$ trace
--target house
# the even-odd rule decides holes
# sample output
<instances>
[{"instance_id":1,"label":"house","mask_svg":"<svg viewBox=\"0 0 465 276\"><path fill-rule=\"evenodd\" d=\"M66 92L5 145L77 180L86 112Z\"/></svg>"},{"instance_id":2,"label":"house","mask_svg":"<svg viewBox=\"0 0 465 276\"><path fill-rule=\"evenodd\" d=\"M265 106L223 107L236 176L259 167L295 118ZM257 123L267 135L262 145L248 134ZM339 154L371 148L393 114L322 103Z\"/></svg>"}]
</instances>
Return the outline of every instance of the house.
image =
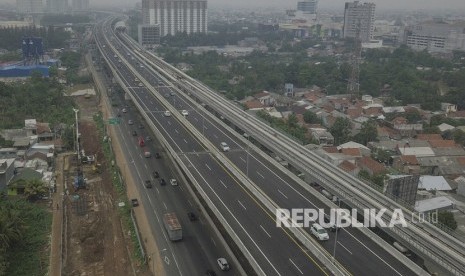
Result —
<instances>
[{"instance_id":1,"label":"house","mask_svg":"<svg viewBox=\"0 0 465 276\"><path fill-rule=\"evenodd\" d=\"M382 110L384 114L400 113L404 113L405 111L404 107L400 106L396 106L394 107L383 107Z\"/></svg>"},{"instance_id":2,"label":"house","mask_svg":"<svg viewBox=\"0 0 465 276\"><path fill-rule=\"evenodd\" d=\"M38 141L40 142L45 141L49 141L53 140L54 136L54 135L51 130L48 123L37 123L36 128L36 133L38 137Z\"/></svg>"},{"instance_id":3,"label":"house","mask_svg":"<svg viewBox=\"0 0 465 276\"><path fill-rule=\"evenodd\" d=\"M465 176L461 176L454 179L454 180L457 184L457 194L463 196L465 196Z\"/></svg>"},{"instance_id":4,"label":"house","mask_svg":"<svg viewBox=\"0 0 465 276\"><path fill-rule=\"evenodd\" d=\"M263 91L263 92L253 95L254 98L259 101L262 105L267 106L271 106L274 104L275 100L273 96L267 91Z\"/></svg>"},{"instance_id":5,"label":"house","mask_svg":"<svg viewBox=\"0 0 465 276\"><path fill-rule=\"evenodd\" d=\"M442 136L439 134L418 134L416 138L416 139L421 140L429 141L430 140L443 140Z\"/></svg>"},{"instance_id":6,"label":"house","mask_svg":"<svg viewBox=\"0 0 465 276\"><path fill-rule=\"evenodd\" d=\"M18 149L16 148L0 148L0 159L1 159L17 158L18 157L17 152L18 154Z\"/></svg>"},{"instance_id":7,"label":"house","mask_svg":"<svg viewBox=\"0 0 465 276\"><path fill-rule=\"evenodd\" d=\"M420 165L415 155L401 155L393 158L393 167L398 170L404 173L409 174L417 175L420 174Z\"/></svg>"},{"instance_id":8,"label":"house","mask_svg":"<svg viewBox=\"0 0 465 276\"><path fill-rule=\"evenodd\" d=\"M315 139L318 143L319 144L325 146L332 146L334 143L334 138L330 132L323 128L311 128L309 129L313 139Z\"/></svg>"},{"instance_id":9,"label":"house","mask_svg":"<svg viewBox=\"0 0 465 276\"><path fill-rule=\"evenodd\" d=\"M465 110L461 110L463 111L458 111L449 113L448 116L449 118L456 119L465 119Z\"/></svg>"},{"instance_id":10,"label":"house","mask_svg":"<svg viewBox=\"0 0 465 276\"><path fill-rule=\"evenodd\" d=\"M260 110L264 109L264 105L258 100L254 99L246 102L244 104L246 108L246 109L251 110Z\"/></svg>"},{"instance_id":11,"label":"house","mask_svg":"<svg viewBox=\"0 0 465 276\"><path fill-rule=\"evenodd\" d=\"M452 209L454 204L451 200L444 196L441 196L433 198L416 201L414 209L418 212L421 213L427 213L436 210L447 210Z\"/></svg>"},{"instance_id":12,"label":"house","mask_svg":"<svg viewBox=\"0 0 465 276\"><path fill-rule=\"evenodd\" d=\"M438 191L448 191L452 190L451 186L449 184L443 176L437 176L423 175L425 176L420 176L419 180L418 189L424 189L422 190L433 191L431 190Z\"/></svg>"},{"instance_id":13,"label":"house","mask_svg":"<svg viewBox=\"0 0 465 276\"><path fill-rule=\"evenodd\" d=\"M32 136L38 134L36 133L37 127L37 123L36 119L26 119L25 121L25 125L24 129L25 129L27 133L26 136Z\"/></svg>"},{"instance_id":14,"label":"house","mask_svg":"<svg viewBox=\"0 0 465 276\"><path fill-rule=\"evenodd\" d=\"M360 155L362 156L369 155L371 152L371 150L367 147L361 144L352 141L348 141L350 142L347 142L338 146L337 148L341 153L343 149L357 149L360 151Z\"/></svg>"},{"instance_id":15,"label":"house","mask_svg":"<svg viewBox=\"0 0 465 276\"><path fill-rule=\"evenodd\" d=\"M360 157L362 156L361 152L359 148L341 148L340 152L345 155L355 156L356 157Z\"/></svg>"},{"instance_id":16,"label":"house","mask_svg":"<svg viewBox=\"0 0 465 276\"><path fill-rule=\"evenodd\" d=\"M347 160L343 160L338 166L339 168L348 173L354 176L357 176L360 171L360 169L353 163Z\"/></svg>"},{"instance_id":17,"label":"house","mask_svg":"<svg viewBox=\"0 0 465 276\"><path fill-rule=\"evenodd\" d=\"M0 159L0 191L4 190L7 186L8 184L14 176L15 172L15 169L14 164L15 160L14 158L11 158L7 159Z\"/></svg>"},{"instance_id":18,"label":"house","mask_svg":"<svg viewBox=\"0 0 465 276\"><path fill-rule=\"evenodd\" d=\"M42 178L43 174L33 169L29 168L25 168L18 171L8 185L8 195L12 195L23 194L26 185L25 185L27 181L33 179L42 180Z\"/></svg>"},{"instance_id":19,"label":"house","mask_svg":"<svg viewBox=\"0 0 465 276\"><path fill-rule=\"evenodd\" d=\"M455 127L451 125L444 123L441 124L436 127L442 132L442 133L447 131L451 131L455 129Z\"/></svg>"},{"instance_id":20,"label":"house","mask_svg":"<svg viewBox=\"0 0 465 276\"><path fill-rule=\"evenodd\" d=\"M441 110L443 111L447 114L451 112L456 112L457 110L457 105L452 104L448 103L441 103Z\"/></svg>"},{"instance_id":21,"label":"house","mask_svg":"<svg viewBox=\"0 0 465 276\"><path fill-rule=\"evenodd\" d=\"M371 175L376 175L382 173L386 171L386 169L383 164L380 163L368 156L363 156L365 157L358 158L356 161L357 166L362 170L368 171L367 172Z\"/></svg>"}]
</instances>

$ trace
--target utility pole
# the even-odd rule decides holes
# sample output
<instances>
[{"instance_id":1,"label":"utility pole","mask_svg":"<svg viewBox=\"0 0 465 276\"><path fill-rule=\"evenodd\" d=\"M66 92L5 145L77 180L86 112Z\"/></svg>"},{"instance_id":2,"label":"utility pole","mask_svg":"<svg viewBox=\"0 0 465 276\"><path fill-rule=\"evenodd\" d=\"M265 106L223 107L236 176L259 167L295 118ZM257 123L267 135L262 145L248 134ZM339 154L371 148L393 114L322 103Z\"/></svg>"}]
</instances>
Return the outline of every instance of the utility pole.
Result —
<instances>
[{"instance_id":1,"label":"utility pole","mask_svg":"<svg viewBox=\"0 0 465 276\"><path fill-rule=\"evenodd\" d=\"M76 148L77 154L78 166L79 168L80 160L80 153L79 140L79 136L78 119L78 115L79 109L75 109L73 108L74 113L75 111L76 131Z\"/></svg>"}]
</instances>

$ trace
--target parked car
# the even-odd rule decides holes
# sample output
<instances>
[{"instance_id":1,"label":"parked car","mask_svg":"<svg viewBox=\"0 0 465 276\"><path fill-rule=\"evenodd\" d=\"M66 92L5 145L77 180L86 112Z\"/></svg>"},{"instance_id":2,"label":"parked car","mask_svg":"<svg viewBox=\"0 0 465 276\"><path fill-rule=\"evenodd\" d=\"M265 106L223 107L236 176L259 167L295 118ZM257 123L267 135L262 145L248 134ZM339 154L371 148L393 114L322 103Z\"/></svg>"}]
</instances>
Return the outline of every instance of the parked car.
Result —
<instances>
[{"instance_id":1,"label":"parked car","mask_svg":"<svg viewBox=\"0 0 465 276\"><path fill-rule=\"evenodd\" d=\"M161 157L161 156L157 151L155 154L155 158L158 159L162 158Z\"/></svg>"},{"instance_id":2,"label":"parked car","mask_svg":"<svg viewBox=\"0 0 465 276\"><path fill-rule=\"evenodd\" d=\"M164 112L164 116L166 117L170 117L171 116L171 112L167 110Z\"/></svg>"},{"instance_id":3,"label":"parked car","mask_svg":"<svg viewBox=\"0 0 465 276\"><path fill-rule=\"evenodd\" d=\"M143 124L139 124L138 128L141 129L145 128L144 127L144 125Z\"/></svg>"},{"instance_id":4,"label":"parked car","mask_svg":"<svg viewBox=\"0 0 465 276\"><path fill-rule=\"evenodd\" d=\"M217 262L221 270L225 271L230 269L229 265L226 259L224 258L219 258L218 257Z\"/></svg>"},{"instance_id":5,"label":"parked car","mask_svg":"<svg viewBox=\"0 0 465 276\"><path fill-rule=\"evenodd\" d=\"M153 171L152 176L155 178L159 178L159 174L158 171Z\"/></svg>"},{"instance_id":6,"label":"parked car","mask_svg":"<svg viewBox=\"0 0 465 276\"><path fill-rule=\"evenodd\" d=\"M181 113L183 116L188 116L189 114L187 110L182 110Z\"/></svg>"},{"instance_id":7,"label":"parked car","mask_svg":"<svg viewBox=\"0 0 465 276\"><path fill-rule=\"evenodd\" d=\"M165 182L164 178L160 178L159 181L160 185L162 186L166 185L166 180Z\"/></svg>"},{"instance_id":8,"label":"parked car","mask_svg":"<svg viewBox=\"0 0 465 276\"><path fill-rule=\"evenodd\" d=\"M128 125L133 125L134 124L133 120L128 120Z\"/></svg>"},{"instance_id":9,"label":"parked car","mask_svg":"<svg viewBox=\"0 0 465 276\"><path fill-rule=\"evenodd\" d=\"M195 213L191 212L188 212L187 214L190 221L196 221L197 219L197 215L196 217Z\"/></svg>"},{"instance_id":10,"label":"parked car","mask_svg":"<svg viewBox=\"0 0 465 276\"><path fill-rule=\"evenodd\" d=\"M132 135L135 136L137 136L137 132L134 130L133 132L132 130Z\"/></svg>"},{"instance_id":11,"label":"parked car","mask_svg":"<svg viewBox=\"0 0 465 276\"><path fill-rule=\"evenodd\" d=\"M146 180L144 184L146 188L152 188L152 184L150 180Z\"/></svg>"}]
</instances>

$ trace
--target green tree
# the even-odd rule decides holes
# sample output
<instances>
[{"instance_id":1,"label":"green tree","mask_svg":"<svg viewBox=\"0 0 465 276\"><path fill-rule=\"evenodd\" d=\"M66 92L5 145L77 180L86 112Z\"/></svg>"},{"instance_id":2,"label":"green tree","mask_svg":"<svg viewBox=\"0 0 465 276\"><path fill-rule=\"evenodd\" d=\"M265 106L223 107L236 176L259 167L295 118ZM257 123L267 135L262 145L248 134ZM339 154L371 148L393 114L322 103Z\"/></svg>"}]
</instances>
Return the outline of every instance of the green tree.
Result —
<instances>
[{"instance_id":1,"label":"green tree","mask_svg":"<svg viewBox=\"0 0 465 276\"><path fill-rule=\"evenodd\" d=\"M329 130L330 132L333 136L335 140L335 145L339 145L349 141L350 139L350 135L351 123L349 119L340 117L338 118L337 118L333 125Z\"/></svg>"},{"instance_id":2,"label":"green tree","mask_svg":"<svg viewBox=\"0 0 465 276\"><path fill-rule=\"evenodd\" d=\"M370 175L368 171L364 170L360 170L358 174L359 177L366 180L370 180Z\"/></svg>"},{"instance_id":3,"label":"green tree","mask_svg":"<svg viewBox=\"0 0 465 276\"><path fill-rule=\"evenodd\" d=\"M42 181L38 179L31 179L27 181L26 182L24 193L27 199L33 201L38 199L41 197L46 195L48 191L48 189L43 181Z\"/></svg>"},{"instance_id":4,"label":"green tree","mask_svg":"<svg viewBox=\"0 0 465 276\"><path fill-rule=\"evenodd\" d=\"M319 118L318 117L314 112L310 111L305 111L303 115L303 118L306 123L313 124L319 124L321 123L321 119Z\"/></svg>"},{"instance_id":5,"label":"green tree","mask_svg":"<svg viewBox=\"0 0 465 276\"><path fill-rule=\"evenodd\" d=\"M369 144L367 143L376 140L378 135L377 132L377 125L376 121L372 120L368 121L367 121L362 124L360 132L355 136L355 140L360 143L365 145Z\"/></svg>"},{"instance_id":6,"label":"green tree","mask_svg":"<svg viewBox=\"0 0 465 276\"><path fill-rule=\"evenodd\" d=\"M465 146L465 132L459 129L458 129L453 132L453 138L455 142L463 146Z\"/></svg>"},{"instance_id":7,"label":"green tree","mask_svg":"<svg viewBox=\"0 0 465 276\"><path fill-rule=\"evenodd\" d=\"M452 213L448 211L442 211L438 212L438 222L444 225L453 230L455 230L457 227L457 222L454 217L453 213Z\"/></svg>"}]
</instances>

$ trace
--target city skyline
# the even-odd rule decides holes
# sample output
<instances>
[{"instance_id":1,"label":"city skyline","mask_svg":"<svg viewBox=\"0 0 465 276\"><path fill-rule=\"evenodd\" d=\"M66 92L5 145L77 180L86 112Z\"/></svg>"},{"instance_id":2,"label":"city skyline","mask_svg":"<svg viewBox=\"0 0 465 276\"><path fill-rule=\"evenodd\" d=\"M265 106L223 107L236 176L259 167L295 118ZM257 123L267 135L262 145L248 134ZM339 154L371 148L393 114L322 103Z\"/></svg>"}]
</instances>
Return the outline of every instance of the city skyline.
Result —
<instances>
[{"instance_id":1,"label":"city skyline","mask_svg":"<svg viewBox=\"0 0 465 276\"><path fill-rule=\"evenodd\" d=\"M359 1L364 2L374 3L378 10L406 10L404 9L413 10L433 10L444 11L449 10L460 11L465 10L465 6L461 0L445 0L440 2L436 0L411 0L407 1L397 0L388 1L378 0L374 0L370 1ZM228 0L208 0L209 7L214 8L228 7L243 8L251 7L258 8L262 7L267 9L272 8L281 9L295 9L298 1L266 0L237 0L232 2ZM141 3L141 1L133 0L90 0L90 6L103 6L107 5L112 7L119 6L133 6L137 3ZM345 2L352 2L354 1L336 0L319 0L318 5L319 9L335 9L339 8L343 11ZM16 0L6 0L4 3L16 4Z\"/></svg>"}]
</instances>

